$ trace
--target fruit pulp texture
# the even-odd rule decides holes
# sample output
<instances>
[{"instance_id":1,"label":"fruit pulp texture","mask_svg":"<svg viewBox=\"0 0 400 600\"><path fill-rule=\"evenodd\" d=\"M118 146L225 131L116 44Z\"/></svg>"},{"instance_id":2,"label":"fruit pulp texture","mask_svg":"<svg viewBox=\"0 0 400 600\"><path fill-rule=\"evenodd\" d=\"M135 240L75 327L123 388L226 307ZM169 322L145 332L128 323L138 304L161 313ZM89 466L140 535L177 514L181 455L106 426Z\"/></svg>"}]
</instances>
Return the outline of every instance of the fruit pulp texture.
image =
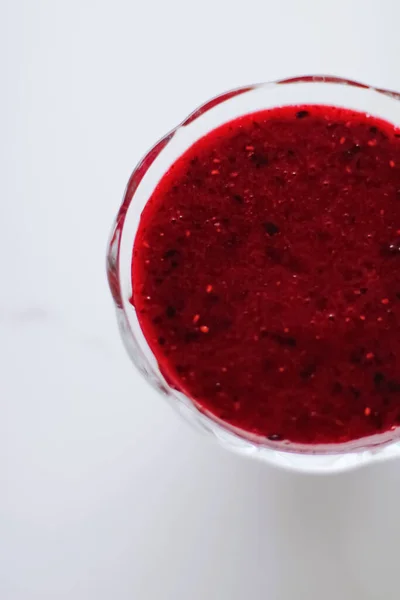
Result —
<instances>
[{"instance_id":1,"label":"fruit pulp texture","mask_svg":"<svg viewBox=\"0 0 400 600\"><path fill-rule=\"evenodd\" d=\"M269 439L308 444L342 443L400 426L400 131L390 123L358 112L329 106L290 106L245 115L214 130L191 146L164 175L143 210L133 249L132 268L132 298L142 330L168 383L195 401L198 406L234 426Z\"/></svg>"}]
</instances>

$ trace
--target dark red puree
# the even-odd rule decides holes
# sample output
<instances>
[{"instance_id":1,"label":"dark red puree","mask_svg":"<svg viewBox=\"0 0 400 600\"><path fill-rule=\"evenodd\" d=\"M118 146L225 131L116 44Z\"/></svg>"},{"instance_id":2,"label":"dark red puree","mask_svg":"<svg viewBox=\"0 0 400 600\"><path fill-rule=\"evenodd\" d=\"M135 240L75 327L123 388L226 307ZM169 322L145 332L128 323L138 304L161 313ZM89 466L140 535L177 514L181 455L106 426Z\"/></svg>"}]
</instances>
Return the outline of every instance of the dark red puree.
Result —
<instances>
[{"instance_id":1,"label":"dark red puree","mask_svg":"<svg viewBox=\"0 0 400 600\"><path fill-rule=\"evenodd\" d=\"M276 440L315 444L343 442L387 430L400 424L400 132L387 122L335 107L299 106L280 108L248 115L226 124L203 137L181 156L164 176L145 207L135 242L132 266L133 298L142 330L168 381L214 415L240 428Z\"/></svg>"}]
</instances>

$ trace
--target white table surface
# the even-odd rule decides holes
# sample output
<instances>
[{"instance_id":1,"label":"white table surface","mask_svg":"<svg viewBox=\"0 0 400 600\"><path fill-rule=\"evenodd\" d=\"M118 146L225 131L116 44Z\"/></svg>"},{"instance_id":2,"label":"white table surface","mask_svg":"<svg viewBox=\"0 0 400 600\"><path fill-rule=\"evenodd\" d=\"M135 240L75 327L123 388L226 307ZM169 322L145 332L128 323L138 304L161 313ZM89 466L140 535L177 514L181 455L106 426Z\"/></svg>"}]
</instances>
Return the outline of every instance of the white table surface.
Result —
<instances>
[{"instance_id":1,"label":"white table surface","mask_svg":"<svg viewBox=\"0 0 400 600\"><path fill-rule=\"evenodd\" d=\"M233 456L190 429L145 383L131 365L120 342L105 276L104 259L107 237L130 171L149 146L199 103L224 90L245 83L299 74L332 73L400 90L400 4L398 0L230 1L136 0L3 0L0 4L0 158L1 162L0 249L1 285L0 306L0 599L12 600L397 600L400 596L399 564L400 520L400 465L396 462L334 477L295 475Z\"/></svg>"}]
</instances>

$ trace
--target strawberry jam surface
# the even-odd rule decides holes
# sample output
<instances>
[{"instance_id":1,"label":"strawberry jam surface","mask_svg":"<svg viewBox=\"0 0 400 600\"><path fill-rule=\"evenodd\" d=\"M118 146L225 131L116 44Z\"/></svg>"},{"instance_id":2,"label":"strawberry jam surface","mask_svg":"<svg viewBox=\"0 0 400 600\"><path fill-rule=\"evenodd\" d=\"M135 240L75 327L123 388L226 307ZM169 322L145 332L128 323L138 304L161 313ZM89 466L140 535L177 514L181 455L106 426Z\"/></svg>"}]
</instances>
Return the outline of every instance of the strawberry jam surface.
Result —
<instances>
[{"instance_id":1,"label":"strawberry jam surface","mask_svg":"<svg viewBox=\"0 0 400 600\"><path fill-rule=\"evenodd\" d=\"M385 121L351 110L324 106L289 106L245 115L207 134L187 150L164 175L144 208L134 245L132 264L133 302L145 337L169 383L195 401L197 405L238 428L272 440L308 444L342 443L399 427L400 421L400 131Z\"/></svg>"}]
</instances>

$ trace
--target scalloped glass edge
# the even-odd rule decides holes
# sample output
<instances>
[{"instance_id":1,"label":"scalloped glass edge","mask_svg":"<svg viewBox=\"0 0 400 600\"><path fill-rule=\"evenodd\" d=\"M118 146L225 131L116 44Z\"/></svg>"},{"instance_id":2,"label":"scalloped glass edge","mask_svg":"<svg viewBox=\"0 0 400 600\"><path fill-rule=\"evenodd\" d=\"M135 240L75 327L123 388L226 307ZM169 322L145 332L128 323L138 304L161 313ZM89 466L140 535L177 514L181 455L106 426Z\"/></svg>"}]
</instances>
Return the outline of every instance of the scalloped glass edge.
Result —
<instances>
[{"instance_id":1,"label":"scalloped glass edge","mask_svg":"<svg viewBox=\"0 0 400 600\"><path fill-rule=\"evenodd\" d=\"M129 302L130 295L124 294L121 282L121 241L128 210L143 179L154 162L178 132L221 104L250 91L292 84L329 84L363 89L400 101L400 93L333 76L323 75L313 75L301 77L287 78L273 82L260 83L237 88L216 96L200 106L155 144L144 156L132 172L123 195L123 200L114 223L108 244L106 264L108 282L115 305L120 333L126 349L132 361L152 387L168 399L172 407L196 429L212 435L226 448L242 455L259 459L273 465L296 471L324 474L341 472L374 463L388 460L400 456L400 443L397 430L382 433L368 439L364 438L343 444L334 444L326 446L295 445L287 442L271 442L234 427L222 421L173 388L165 381L151 352L144 338L137 329L133 331L127 310L134 309Z\"/></svg>"}]
</instances>

